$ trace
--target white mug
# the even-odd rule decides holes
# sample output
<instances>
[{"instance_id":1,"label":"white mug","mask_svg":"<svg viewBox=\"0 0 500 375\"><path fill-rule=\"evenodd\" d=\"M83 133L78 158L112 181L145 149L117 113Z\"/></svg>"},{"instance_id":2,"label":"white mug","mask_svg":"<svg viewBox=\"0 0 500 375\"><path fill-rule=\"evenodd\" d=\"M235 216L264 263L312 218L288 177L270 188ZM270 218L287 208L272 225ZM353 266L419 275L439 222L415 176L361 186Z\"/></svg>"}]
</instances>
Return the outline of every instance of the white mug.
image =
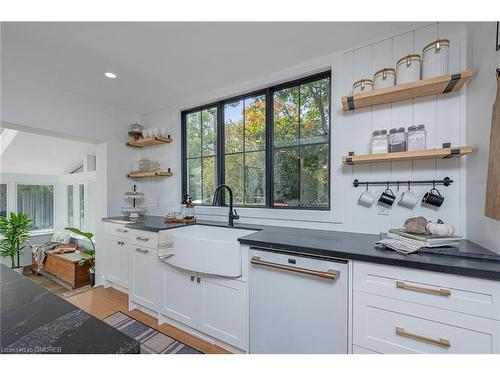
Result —
<instances>
[{"instance_id":1,"label":"white mug","mask_svg":"<svg viewBox=\"0 0 500 375\"><path fill-rule=\"evenodd\" d=\"M373 203L375 199L375 198L372 193L368 190L365 190L360 196L358 200L358 204L366 207L370 207Z\"/></svg>"},{"instance_id":2,"label":"white mug","mask_svg":"<svg viewBox=\"0 0 500 375\"><path fill-rule=\"evenodd\" d=\"M411 209L415 207L419 200L412 190L408 189L408 190L402 193L398 205Z\"/></svg>"}]
</instances>

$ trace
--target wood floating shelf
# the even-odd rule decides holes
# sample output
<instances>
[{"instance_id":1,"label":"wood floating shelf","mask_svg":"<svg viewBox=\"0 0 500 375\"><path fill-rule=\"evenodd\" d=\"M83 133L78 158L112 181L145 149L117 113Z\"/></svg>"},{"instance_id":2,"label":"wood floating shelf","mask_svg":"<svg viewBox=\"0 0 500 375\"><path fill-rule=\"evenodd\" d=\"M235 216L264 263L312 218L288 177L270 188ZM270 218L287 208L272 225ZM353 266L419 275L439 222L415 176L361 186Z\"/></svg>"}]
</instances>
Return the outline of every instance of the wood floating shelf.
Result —
<instances>
[{"instance_id":1,"label":"wood floating shelf","mask_svg":"<svg viewBox=\"0 0 500 375\"><path fill-rule=\"evenodd\" d=\"M132 178L137 178L156 177L165 177L172 176L173 173L172 173L170 169L167 171L145 172L130 172L127 176L127 177Z\"/></svg>"},{"instance_id":2,"label":"wood floating shelf","mask_svg":"<svg viewBox=\"0 0 500 375\"><path fill-rule=\"evenodd\" d=\"M132 147L141 148L158 145L169 143L173 141L171 137L170 136L166 137L160 136L158 137L144 138L134 141L127 142L127 145Z\"/></svg>"},{"instance_id":3,"label":"wood floating shelf","mask_svg":"<svg viewBox=\"0 0 500 375\"><path fill-rule=\"evenodd\" d=\"M343 157L343 163L346 165L350 165L388 162L413 160L436 159L445 159L454 157L458 157L472 153L473 149L469 146L464 146L462 147L454 147L434 149L411 151L388 153L377 154L351 155Z\"/></svg>"},{"instance_id":4,"label":"wood floating shelf","mask_svg":"<svg viewBox=\"0 0 500 375\"><path fill-rule=\"evenodd\" d=\"M446 93L460 90L467 80L472 77L472 69L466 69L459 73L440 76L385 88L354 95L342 97L343 110L347 111L376 105L402 101L414 98Z\"/></svg>"}]
</instances>

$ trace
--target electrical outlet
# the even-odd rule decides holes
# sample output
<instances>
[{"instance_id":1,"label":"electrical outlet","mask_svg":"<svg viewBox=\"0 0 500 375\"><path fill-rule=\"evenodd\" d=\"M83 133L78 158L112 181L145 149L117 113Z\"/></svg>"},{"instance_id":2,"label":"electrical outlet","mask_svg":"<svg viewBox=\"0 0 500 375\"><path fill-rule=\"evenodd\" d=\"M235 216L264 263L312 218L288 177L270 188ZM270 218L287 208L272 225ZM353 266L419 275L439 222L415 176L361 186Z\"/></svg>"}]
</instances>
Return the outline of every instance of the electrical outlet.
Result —
<instances>
[{"instance_id":1,"label":"electrical outlet","mask_svg":"<svg viewBox=\"0 0 500 375\"><path fill-rule=\"evenodd\" d=\"M382 204L378 204L377 203L376 208L377 215L388 215L390 214L389 207L386 206Z\"/></svg>"}]
</instances>

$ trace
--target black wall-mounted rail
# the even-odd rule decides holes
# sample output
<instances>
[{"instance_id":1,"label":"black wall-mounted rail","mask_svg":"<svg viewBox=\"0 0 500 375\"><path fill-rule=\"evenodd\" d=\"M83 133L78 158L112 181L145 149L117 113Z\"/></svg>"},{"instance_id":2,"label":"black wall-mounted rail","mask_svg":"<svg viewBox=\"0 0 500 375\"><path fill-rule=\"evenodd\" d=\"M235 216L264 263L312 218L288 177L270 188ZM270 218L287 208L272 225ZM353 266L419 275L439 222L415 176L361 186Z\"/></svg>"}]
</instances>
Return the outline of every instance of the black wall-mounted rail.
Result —
<instances>
[{"instance_id":1,"label":"black wall-mounted rail","mask_svg":"<svg viewBox=\"0 0 500 375\"><path fill-rule=\"evenodd\" d=\"M399 180L393 181L389 180L385 181L360 181L356 178L353 182L353 187L373 185L386 186L396 186L408 184L409 185L441 185L448 186L452 184L453 180L448 177L443 178L445 179L439 180Z\"/></svg>"}]
</instances>

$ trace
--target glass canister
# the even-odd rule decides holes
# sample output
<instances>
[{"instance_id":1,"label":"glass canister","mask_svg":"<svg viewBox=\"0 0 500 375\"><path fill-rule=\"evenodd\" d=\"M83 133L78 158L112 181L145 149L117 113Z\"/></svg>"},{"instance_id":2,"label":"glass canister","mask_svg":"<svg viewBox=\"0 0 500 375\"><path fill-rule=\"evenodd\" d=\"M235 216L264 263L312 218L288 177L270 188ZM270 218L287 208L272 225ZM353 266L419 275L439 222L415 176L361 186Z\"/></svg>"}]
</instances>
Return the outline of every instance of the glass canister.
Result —
<instances>
[{"instance_id":1,"label":"glass canister","mask_svg":"<svg viewBox=\"0 0 500 375\"><path fill-rule=\"evenodd\" d=\"M371 143L371 154L375 154L386 153L388 152L388 141L387 130L376 130L372 132Z\"/></svg>"},{"instance_id":2,"label":"glass canister","mask_svg":"<svg viewBox=\"0 0 500 375\"><path fill-rule=\"evenodd\" d=\"M390 129L388 138L389 146L389 152L401 152L406 151L407 147L407 141L405 129L404 127L399 127L401 128L394 128Z\"/></svg>"},{"instance_id":3,"label":"glass canister","mask_svg":"<svg viewBox=\"0 0 500 375\"><path fill-rule=\"evenodd\" d=\"M396 65L396 84L403 84L420 80L421 78L421 56L417 54L410 54L400 59L399 59Z\"/></svg>"},{"instance_id":4,"label":"glass canister","mask_svg":"<svg viewBox=\"0 0 500 375\"><path fill-rule=\"evenodd\" d=\"M373 89L373 81L370 79L363 79L356 81L353 85L353 95L354 95L370 91L374 90Z\"/></svg>"},{"instance_id":5,"label":"glass canister","mask_svg":"<svg viewBox=\"0 0 500 375\"><path fill-rule=\"evenodd\" d=\"M408 128L407 141L407 151L420 150L426 150L426 132L425 125L420 124L418 125L413 125Z\"/></svg>"},{"instance_id":6,"label":"glass canister","mask_svg":"<svg viewBox=\"0 0 500 375\"><path fill-rule=\"evenodd\" d=\"M395 69L391 68L385 68L378 71L374 74L373 84L374 90L390 87L394 86L396 82Z\"/></svg>"},{"instance_id":7,"label":"glass canister","mask_svg":"<svg viewBox=\"0 0 500 375\"><path fill-rule=\"evenodd\" d=\"M426 79L434 77L448 74L449 57L449 53L450 41L447 39L440 39L428 44L423 50L422 55L422 79Z\"/></svg>"}]
</instances>

